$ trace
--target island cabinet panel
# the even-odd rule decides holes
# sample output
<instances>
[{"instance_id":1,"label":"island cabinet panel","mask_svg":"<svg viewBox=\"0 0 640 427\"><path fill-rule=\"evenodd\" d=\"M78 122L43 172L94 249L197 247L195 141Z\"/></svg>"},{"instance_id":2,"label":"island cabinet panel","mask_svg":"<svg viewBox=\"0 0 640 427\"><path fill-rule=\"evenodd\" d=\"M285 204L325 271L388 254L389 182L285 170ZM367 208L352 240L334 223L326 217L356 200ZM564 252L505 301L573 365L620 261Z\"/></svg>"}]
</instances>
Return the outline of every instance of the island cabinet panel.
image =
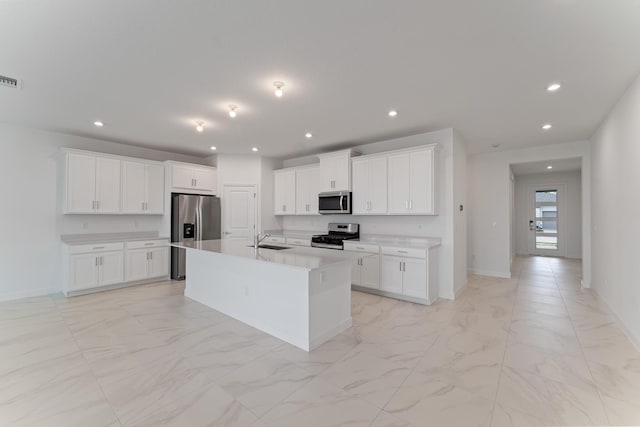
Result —
<instances>
[{"instance_id":1,"label":"island cabinet panel","mask_svg":"<svg viewBox=\"0 0 640 427\"><path fill-rule=\"evenodd\" d=\"M274 215L294 215L296 212L296 172L294 169L274 170Z\"/></svg>"}]
</instances>

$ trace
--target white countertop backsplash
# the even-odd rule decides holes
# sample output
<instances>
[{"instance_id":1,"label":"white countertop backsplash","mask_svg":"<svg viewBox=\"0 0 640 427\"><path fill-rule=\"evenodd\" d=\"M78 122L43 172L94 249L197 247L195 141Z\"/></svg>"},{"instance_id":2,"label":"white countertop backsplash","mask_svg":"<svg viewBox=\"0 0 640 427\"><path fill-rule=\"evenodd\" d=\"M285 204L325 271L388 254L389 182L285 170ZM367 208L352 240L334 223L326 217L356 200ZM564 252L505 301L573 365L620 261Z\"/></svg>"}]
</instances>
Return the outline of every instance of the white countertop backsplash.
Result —
<instances>
[{"instance_id":1,"label":"white countertop backsplash","mask_svg":"<svg viewBox=\"0 0 640 427\"><path fill-rule=\"evenodd\" d=\"M161 237L157 231L145 231L141 232L131 232L109 233L79 234L73 234L61 235L61 241L66 244L71 246L75 245L94 244L100 243L121 242L162 239L169 239L169 237Z\"/></svg>"},{"instance_id":2,"label":"white countertop backsplash","mask_svg":"<svg viewBox=\"0 0 640 427\"><path fill-rule=\"evenodd\" d=\"M286 246L290 249L282 250L276 250L261 248L257 251L246 240L220 240L207 240L191 242L180 242L170 243L171 246L188 249L192 249L232 256L253 259L260 261L286 265L309 270L320 268L333 264L347 261L351 262L352 259L356 259L359 255L332 249L328 249L294 246Z\"/></svg>"}]
</instances>

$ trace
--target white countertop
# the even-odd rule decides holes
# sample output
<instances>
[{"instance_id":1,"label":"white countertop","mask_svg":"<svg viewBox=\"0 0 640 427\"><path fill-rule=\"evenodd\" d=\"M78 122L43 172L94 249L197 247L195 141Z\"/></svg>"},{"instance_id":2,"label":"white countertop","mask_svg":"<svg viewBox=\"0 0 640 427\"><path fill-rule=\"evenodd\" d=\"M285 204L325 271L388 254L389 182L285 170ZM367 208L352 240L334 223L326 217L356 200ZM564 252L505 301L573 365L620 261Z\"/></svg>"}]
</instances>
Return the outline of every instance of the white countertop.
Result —
<instances>
[{"instance_id":1,"label":"white countertop","mask_svg":"<svg viewBox=\"0 0 640 427\"><path fill-rule=\"evenodd\" d=\"M311 239L312 236L317 235L327 234L327 231L321 231L299 230L267 230L266 232L274 236L280 236L293 238L304 239Z\"/></svg>"},{"instance_id":2,"label":"white countertop","mask_svg":"<svg viewBox=\"0 0 640 427\"><path fill-rule=\"evenodd\" d=\"M332 264L344 262L350 262L360 255L339 250L318 248L291 246L285 246L291 249L280 250L276 250L261 248L256 251L253 246L244 240L236 240L222 239L220 240L208 240L189 242L176 242L170 243L171 246L188 249L193 249L237 257L253 259L263 262L268 262L311 270L328 266Z\"/></svg>"},{"instance_id":3,"label":"white countertop","mask_svg":"<svg viewBox=\"0 0 640 427\"><path fill-rule=\"evenodd\" d=\"M376 244L382 246L396 246L406 248L429 248L441 245L441 238L427 237L399 236L383 235L371 235L361 235L358 240L349 240L352 242L358 241L364 243Z\"/></svg>"},{"instance_id":4,"label":"white countertop","mask_svg":"<svg viewBox=\"0 0 640 427\"><path fill-rule=\"evenodd\" d=\"M147 240L153 240L164 239L169 240L169 237L161 237L158 232L154 231L148 232L132 232L110 233L78 234L61 235L62 242L68 245L72 246L90 244L110 243L121 242L127 242Z\"/></svg>"}]
</instances>

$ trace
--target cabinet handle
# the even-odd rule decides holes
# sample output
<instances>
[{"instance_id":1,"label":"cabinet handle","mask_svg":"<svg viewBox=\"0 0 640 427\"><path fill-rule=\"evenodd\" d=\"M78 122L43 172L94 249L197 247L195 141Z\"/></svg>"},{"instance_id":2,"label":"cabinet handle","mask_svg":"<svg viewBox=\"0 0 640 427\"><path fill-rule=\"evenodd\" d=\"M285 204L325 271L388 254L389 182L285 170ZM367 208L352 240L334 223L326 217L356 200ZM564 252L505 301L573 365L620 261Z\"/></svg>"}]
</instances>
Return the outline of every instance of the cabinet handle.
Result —
<instances>
[{"instance_id":1,"label":"cabinet handle","mask_svg":"<svg viewBox=\"0 0 640 427\"><path fill-rule=\"evenodd\" d=\"M94 247L91 249L96 250L105 249L105 247L103 246L99 247Z\"/></svg>"},{"instance_id":2,"label":"cabinet handle","mask_svg":"<svg viewBox=\"0 0 640 427\"><path fill-rule=\"evenodd\" d=\"M405 272L406 270L406 263L404 262L402 262L402 271Z\"/></svg>"},{"instance_id":3,"label":"cabinet handle","mask_svg":"<svg viewBox=\"0 0 640 427\"><path fill-rule=\"evenodd\" d=\"M95 265L98 266L99 264L98 257L96 257L95 260Z\"/></svg>"},{"instance_id":4,"label":"cabinet handle","mask_svg":"<svg viewBox=\"0 0 640 427\"><path fill-rule=\"evenodd\" d=\"M197 186L197 179L194 179L194 186Z\"/></svg>"},{"instance_id":5,"label":"cabinet handle","mask_svg":"<svg viewBox=\"0 0 640 427\"><path fill-rule=\"evenodd\" d=\"M153 243L145 243L145 246L152 246L155 244Z\"/></svg>"},{"instance_id":6,"label":"cabinet handle","mask_svg":"<svg viewBox=\"0 0 640 427\"><path fill-rule=\"evenodd\" d=\"M364 250L364 247L358 247L357 245L356 249Z\"/></svg>"},{"instance_id":7,"label":"cabinet handle","mask_svg":"<svg viewBox=\"0 0 640 427\"><path fill-rule=\"evenodd\" d=\"M399 250L396 252L406 254L409 252L407 251Z\"/></svg>"},{"instance_id":8,"label":"cabinet handle","mask_svg":"<svg viewBox=\"0 0 640 427\"><path fill-rule=\"evenodd\" d=\"M399 262L399 271L402 271L402 262Z\"/></svg>"},{"instance_id":9,"label":"cabinet handle","mask_svg":"<svg viewBox=\"0 0 640 427\"><path fill-rule=\"evenodd\" d=\"M150 260L154 259L153 258L153 252L149 252Z\"/></svg>"}]
</instances>

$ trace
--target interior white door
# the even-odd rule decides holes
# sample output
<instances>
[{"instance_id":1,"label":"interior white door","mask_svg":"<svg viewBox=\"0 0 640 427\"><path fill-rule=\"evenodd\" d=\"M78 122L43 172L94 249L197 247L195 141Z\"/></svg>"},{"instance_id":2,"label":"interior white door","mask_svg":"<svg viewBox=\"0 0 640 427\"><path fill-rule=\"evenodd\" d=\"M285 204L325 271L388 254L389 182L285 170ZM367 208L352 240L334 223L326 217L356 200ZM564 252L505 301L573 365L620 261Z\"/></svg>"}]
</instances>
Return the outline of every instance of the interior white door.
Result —
<instances>
[{"instance_id":1,"label":"interior white door","mask_svg":"<svg viewBox=\"0 0 640 427\"><path fill-rule=\"evenodd\" d=\"M225 185L222 201L224 214L223 221L223 238L228 239L243 239L251 242L256 232L256 207L257 189L256 185L238 186Z\"/></svg>"},{"instance_id":2,"label":"interior white door","mask_svg":"<svg viewBox=\"0 0 640 427\"><path fill-rule=\"evenodd\" d=\"M409 154L399 154L397 155L392 155L388 157L388 212L392 214L405 214L409 212L410 188L410 165L411 163Z\"/></svg>"},{"instance_id":3,"label":"interior white door","mask_svg":"<svg viewBox=\"0 0 640 427\"><path fill-rule=\"evenodd\" d=\"M121 161L115 159L96 157L96 190L97 212L106 214L119 213L120 209L121 179Z\"/></svg>"},{"instance_id":4,"label":"interior white door","mask_svg":"<svg viewBox=\"0 0 640 427\"><path fill-rule=\"evenodd\" d=\"M529 223L522 226L528 226L529 236L529 253L533 255L554 256L565 256L564 233L564 185L559 185L533 186L529 187L529 208L530 216Z\"/></svg>"},{"instance_id":5,"label":"interior white door","mask_svg":"<svg viewBox=\"0 0 640 427\"><path fill-rule=\"evenodd\" d=\"M164 167L160 165L153 165L146 165L145 172L145 213L150 214L164 214L164 191L165 187L164 174Z\"/></svg>"},{"instance_id":6,"label":"interior white door","mask_svg":"<svg viewBox=\"0 0 640 427\"><path fill-rule=\"evenodd\" d=\"M132 213L136 214L145 212L145 164L136 162L122 161L122 213Z\"/></svg>"},{"instance_id":7,"label":"interior white door","mask_svg":"<svg viewBox=\"0 0 640 427\"><path fill-rule=\"evenodd\" d=\"M67 163L67 192L66 190L67 204L66 211L70 213L92 213L95 209L95 186L96 170L95 172L96 162L95 157L77 154L68 154Z\"/></svg>"}]
</instances>

